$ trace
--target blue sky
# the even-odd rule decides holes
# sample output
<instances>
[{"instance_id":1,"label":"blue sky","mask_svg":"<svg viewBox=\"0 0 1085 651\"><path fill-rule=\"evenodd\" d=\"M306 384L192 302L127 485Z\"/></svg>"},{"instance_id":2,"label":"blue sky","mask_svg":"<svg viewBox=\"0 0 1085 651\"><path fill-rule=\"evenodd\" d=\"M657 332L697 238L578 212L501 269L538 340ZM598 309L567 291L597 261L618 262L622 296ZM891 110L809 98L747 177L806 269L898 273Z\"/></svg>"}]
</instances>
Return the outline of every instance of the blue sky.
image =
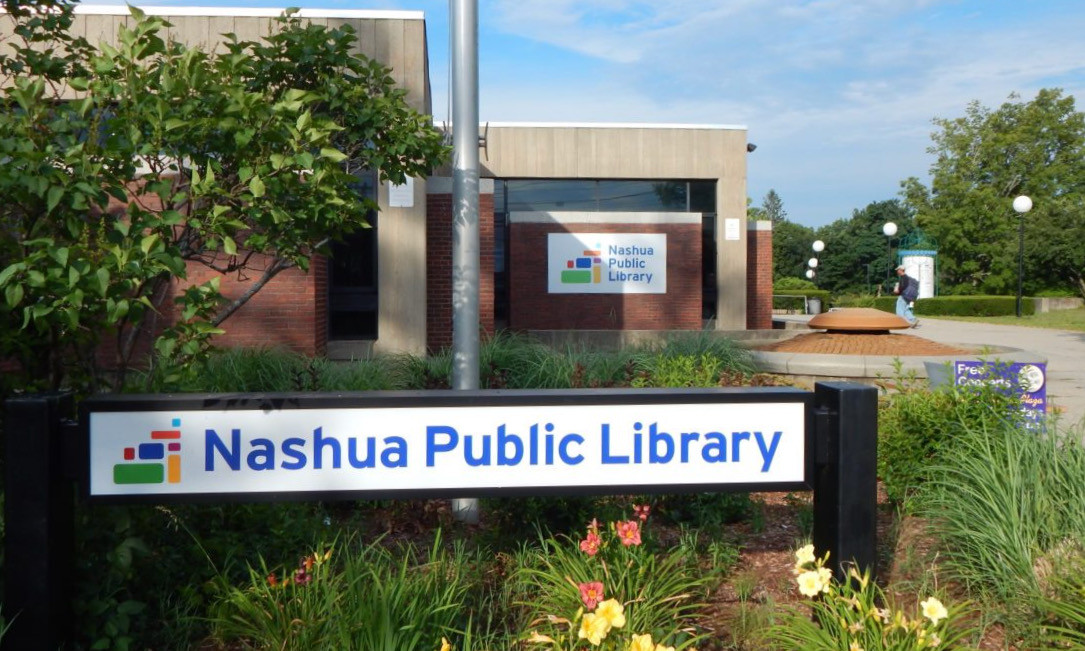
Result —
<instances>
[{"instance_id":1,"label":"blue sky","mask_svg":"<svg viewBox=\"0 0 1085 651\"><path fill-rule=\"evenodd\" d=\"M925 178L933 159L927 152L934 117L958 118L973 99L994 109L1014 92L1030 100L1041 87L1058 87L1079 99L1078 110L1085 110L1085 6L1078 0L607 0L479 0L480 120L489 121L690 123L744 125L757 150L748 157L748 192L757 206L770 188L778 192L791 221L816 227L847 216L871 202L898 197L899 182L910 176ZM448 0L297 0L293 2L220 0L158 0L141 4L164 6L224 6L418 10L426 13L435 118L447 120ZM97 0L91 4L124 4Z\"/></svg>"}]
</instances>

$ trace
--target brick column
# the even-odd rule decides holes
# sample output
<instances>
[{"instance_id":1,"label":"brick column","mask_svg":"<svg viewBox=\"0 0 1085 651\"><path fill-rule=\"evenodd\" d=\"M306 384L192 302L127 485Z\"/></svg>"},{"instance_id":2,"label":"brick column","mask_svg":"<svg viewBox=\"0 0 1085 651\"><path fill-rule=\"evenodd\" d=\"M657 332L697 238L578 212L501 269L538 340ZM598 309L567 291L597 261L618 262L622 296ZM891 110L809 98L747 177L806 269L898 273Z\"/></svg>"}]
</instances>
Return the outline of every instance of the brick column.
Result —
<instances>
[{"instance_id":1,"label":"brick column","mask_svg":"<svg viewBox=\"0 0 1085 651\"><path fill-rule=\"evenodd\" d=\"M772 223L768 221L748 222L747 277L747 329L772 329L773 263L772 250Z\"/></svg>"}]
</instances>

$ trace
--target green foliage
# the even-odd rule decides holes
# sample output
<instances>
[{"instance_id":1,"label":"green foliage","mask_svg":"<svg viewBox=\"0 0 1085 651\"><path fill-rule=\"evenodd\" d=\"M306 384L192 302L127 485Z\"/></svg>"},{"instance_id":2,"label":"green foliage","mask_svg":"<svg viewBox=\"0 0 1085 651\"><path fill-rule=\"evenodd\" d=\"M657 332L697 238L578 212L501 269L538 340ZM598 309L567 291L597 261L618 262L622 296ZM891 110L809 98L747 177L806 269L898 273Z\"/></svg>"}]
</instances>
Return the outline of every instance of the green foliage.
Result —
<instances>
[{"instance_id":1,"label":"green foliage","mask_svg":"<svg viewBox=\"0 0 1085 651\"><path fill-rule=\"evenodd\" d=\"M774 224L772 237L773 259L773 278L802 277L807 269L807 262L813 254L811 247L816 238L814 229L785 220Z\"/></svg>"},{"instance_id":2,"label":"green foliage","mask_svg":"<svg viewBox=\"0 0 1085 651\"><path fill-rule=\"evenodd\" d=\"M940 555L943 569L1013 625L1015 634L1037 634L1033 626L1044 621L1046 601L1065 601L1080 613L1082 594L1072 591L1059 593L1064 579L1079 582L1085 555L1080 542L1085 539L1085 454L1080 431L1061 431L1053 426L1041 433L1007 424L986 426L978 425L960 430L951 445L943 448L940 459L929 470L927 484L915 501L916 512L928 519L942 543ZM1073 618L1072 613L1063 612L1063 617Z\"/></svg>"},{"instance_id":3,"label":"green foliage","mask_svg":"<svg viewBox=\"0 0 1085 651\"><path fill-rule=\"evenodd\" d=\"M938 241L941 284L945 291L1008 294L1016 288L1019 227L1025 227L1025 293L1034 293L1038 288L1063 287L1080 291L1085 270L1085 252L1079 244L1085 237L1085 199L1080 190L1085 178L1085 115L1075 109L1074 97L1064 96L1060 89L1041 89L1032 101L1022 101L1016 93L994 111L972 101L961 118L933 120L936 127L930 152L936 159L930 170L932 182L929 189L913 177L902 184L907 204L916 211L919 224ZM1013 197L1024 194L1032 198L1034 207L1023 219L1011 209Z\"/></svg>"},{"instance_id":4,"label":"green foliage","mask_svg":"<svg viewBox=\"0 0 1085 651\"><path fill-rule=\"evenodd\" d=\"M1050 648L1085 648L1085 579L1082 578L1085 573L1085 553L1079 541L1075 551L1076 557L1061 560L1069 561L1072 567L1068 568L1060 568L1059 574L1050 582L1049 595L1040 601L1039 610L1045 616L1041 633L1042 639L1051 645Z\"/></svg>"},{"instance_id":5,"label":"green foliage","mask_svg":"<svg viewBox=\"0 0 1085 651\"><path fill-rule=\"evenodd\" d=\"M159 366L147 377L139 376L131 389L138 391L146 387L162 391L201 392L266 392L391 390L403 388L405 371L400 366L401 360L393 357L378 357L348 362L333 362L323 358L312 358L285 350L256 348L252 349L232 349L214 352L190 374L183 377L174 374L170 365Z\"/></svg>"},{"instance_id":6,"label":"green foliage","mask_svg":"<svg viewBox=\"0 0 1085 651\"><path fill-rule=\"evenodd\" d=\"M444 546L439 533L427 553L410 544L391 547L377 542L359 548L348 542L337 549L319 547L299 562L270 571L262 561L258 569L250 569L248 582L236 588L227 577L219 578L211 618L216 639L224 642L268 649L370 649L374 651L431 650L441 638L462 635L461 621L467 602L467 591L477 580L471 573L481 558L465 551L462 545Z\"/></svg>"},{"instance_id":7,"label":"green foliage","mask_svg":"<svg viewBox=\"0 0 1085 651\"><path fill-rule=\"evenodd\" d=\"M660 519L673 524L684 525L708 532L720 532L725 525L745 520L751 517L754 511L754 505L748 493L710 493L688 494L673 493L658 496L654 507Z\"/></svg>"},{"instance_id":8,"label":"green foliage","mask_svg":"<svg viewBox=\"0 0 1085 651\"><path fill-rule=\"evenodd\" d=\"M154 352L170 369L164 380L183 383L224 323L253 293L225 301L218 287L222 276L252 277L254 291L286 268L307 269L313 255L324 252L330 241L365 224L366 215L377 206L356 191L358 170L375 170L391 181L424 175L446 155L441 136L425 116L412 109L386 68L355 53L355 36L347 27L328 28L285 16L275 20L275 32L260 42L224 37L224 47L211 53L167 40L169 23L131 8L132 19L119 27L116 42L95 47L70 34L72 4L43 2L56 11L46 19L16 3L6 2L17 36L0 56L0 69L14 78L0 89L0 195L0 220L7 226L0 233L0 357L20 360L27 388L74 387L95 392L107 379L94 355L102 341L110 341L120 373L110 379L122 387L144 330L155 334ZM61 101L65 86L76 89L79 99ZM200 281L186 281L189 268L201 268ZM171 305L173 284L180 288Z\"/></svg>"},{"instance_id":9,"label":"green foliage","mask_svg":"<svg viewBox=\"0 0 1085 651\"><path fill-rule=\"evenodd\" d=\"M852 567L844 581L831 580L832 572L825 566L826 558L814 559L812 544L796 552L796 582L801 593L811 599L809 606L813 613L812 618L808 609L791 607L780 621L765 631L764 640L773 649L803 651L834 651L846 649L862 649L868 651L903 651L925 649L961 649L958 644L972 632L964 622L964 607L961 603L947 608L936 597L929 597L912 610L921 611L913 616L889 603L884 593L868 572L859 572Z\"/></svg>"},{"instance_id":10,"label":"green foliage","mask_svg":"<svg viewBox=\"0 0 1085 651\"><path fill-rule=\"evenodd\" d=\"M1010 296L940 296L929 298L919 299L915 302L914 313L920 315L956 317L1016 315L1016 297ZM869 305L883 311L894 313L897 300L897 296L884 296L871 299ZM1021 309L1022 315L1035 315L1035 302L1026 298L1022 300Z\"/></svg>"},{"instance_id":11,"label":"green foliage","mask_svg":"<svg viewBox=\"0 0 1085 651\"><path fill-rule=\"evenodd\" d=\"M915 221L912 211L897 200L871 202L861 210L855 210L850 218L837 220L817 230L816 237L825 242L825 250L819 257L817 272L818 286L836 293L863 293L874 294L881 284L883 293L889 293L896 279L891 270L898 262L896 255L902 239L915 230ZM899 232L890 241L884 234L882 228L886 222L896 223Z\"/></svg>"},{"instance_id":12,"label":"green foliage","mask_svg":"<svg viewBox=\"0 0 1085 651\"><path fill-rule=\"evenodd\" d=\"M703 600L718 579L717 570L698 567L695 549L683 545L669 549L665 554L656 554L644 539L648 532L640 519L600 525L593 520L583 539L543 536L538 547L525 550L515 579L527 620L523 638L552 649L580 649L582 636L602 607L598 603L613 599L622 610L621 623L613 623L593 645L606 649L628 649L633 635L651 635L656 642L681 649L693 645L700 637L696 631L696 619Z\"/></svg>"},{"instance_id":13,"label":"green foliage","mask_svg":"<svg viewBox=\"0 0 1085 651\"><path fill-rule=\"evenodd\" d=\"M807 288L785 286L796 283L779 283L773 287L773 309L781 309L800 313L804 313L809 299L815 298L820 300L824 310L828 308L832 296L830 291Z\"/></svg>"},{"instance_id":14,"label":"green foliage","mask_svg":"<svg viewBox=\"0 0 1085 651\"><path fill-rule=\"evenodd\" d=\"M879 413L878 472L889 499L899 503L920 487L926 478L928 467L942 461L944 451L956 445L957 438L968 428L992 428L1004 423L1018 423L1022 421L1019 399L990 387L977 388L953 386L930 392L920 383L898 382L898 391L885 397Z\"/></svg>"}]
</instances>

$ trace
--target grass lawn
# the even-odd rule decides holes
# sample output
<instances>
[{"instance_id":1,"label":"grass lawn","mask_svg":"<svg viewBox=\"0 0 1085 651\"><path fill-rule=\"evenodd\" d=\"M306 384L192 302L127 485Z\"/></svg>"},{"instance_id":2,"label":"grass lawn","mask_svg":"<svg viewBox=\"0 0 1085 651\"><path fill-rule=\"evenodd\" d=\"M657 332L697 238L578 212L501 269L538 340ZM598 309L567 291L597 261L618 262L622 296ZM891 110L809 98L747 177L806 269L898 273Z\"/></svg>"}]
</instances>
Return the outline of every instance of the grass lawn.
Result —
<instances>
[{"instance_id":1,"label":"grass lawn","mask_svg":"<svg viewBox=\"0 0 1085 651\"><path fill-rule=\"evenodd\" d=\"M1062 310L1039 314L1023 316L1019 318L1015 316L971 317L947 317L920 315L925 319L937 319L941 318L959 321L981 322L1002 325L1009 325L1077 331L1085 332L1085 307L1071 310Z\"/></svg>"}]
</instances>

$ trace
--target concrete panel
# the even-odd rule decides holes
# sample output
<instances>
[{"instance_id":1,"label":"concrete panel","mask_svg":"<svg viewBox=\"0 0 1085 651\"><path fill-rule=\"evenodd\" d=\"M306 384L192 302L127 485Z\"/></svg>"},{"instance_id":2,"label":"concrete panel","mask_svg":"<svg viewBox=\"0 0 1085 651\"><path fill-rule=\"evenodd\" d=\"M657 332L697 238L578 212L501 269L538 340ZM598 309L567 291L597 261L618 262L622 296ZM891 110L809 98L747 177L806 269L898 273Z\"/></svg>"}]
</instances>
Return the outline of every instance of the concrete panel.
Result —
<instances>
[{"instance_id":1,"label":"concrete panel","mask_svg":"<svg viewBox=\"0 0 1085 651\"><path fill-rule=\"evenodd\" d=\"M741 176L733 175L722 176L717 182L717 207L716 230L717 257L716 266L717 292L716 329L723 330L745 329L746 325L747 301L747 237L746 210L746 181L744 172ZM737 220L737 239L727 239L727 220Z\"/></svg>"},{"instance_id":2,"label":"concrete panel","mask_svg":"<svg viewBox=\"0 0 1085 651\"><path fill-rule=\"evenodd\" d=\"M208 17L200 16L172 16L167 19L172 25L168 31L169 38L177 42L183 43L192 48L197 48L208 52L217 44L218 38L216 33L213 40L209 31L210 22Z\"/></svg>"},{"instance_id":3,"label":"concrete panel","mask_svg":"<svg viewBox=\"0 0 1085 651\"><path fill-rule=\"evenodd\" d=\"M425 354L426 340L426 318L424 309L427 299L426 270L426 181L416 178L414 185L414 206L409 208L388 208L388 183L380 183L378 191L378 200L381 208L378 220L378 289L379 295L378 318L378 338L373 350L378 353L406 353L420 355Z\"/></svg>"},{"instance_id":4,"label":"concrete panel","mask_svg":"<svg viewBox=\"0 0 1085 651\"><path fill-rule=\"evenodd\" d=\"M428 101L428 66L426 58L426 44L425 23L421 21L402 21L403 29L402 59L397 68L402 71L403 79L401 85L407 92L407 101L412 108L421 112L431 113L431 108Z\"/></svg>"},{"instance_id":5,"label":"concrete panel","mask_svg":"<svg viewBox=\"0 0 1085 651\"><path fill-rule=\"evenodd\" d=\"M227 39L223 35L229 33L235 33L235 17L219 16L208 17L208 31L209 37L214 46L214 51L220 53L225 53L227 50L225 43Z\"/></svg>"},{"instance_id":6,"label":"concrete panel","mask_svg":"<svg viewBox=\"0 0 1085 651\"><path fill-rule=\"evenodd\" d=\"M271 19L266 17L252 17L235 17L233 20L233 32L237 37L239 41L262 42L270 32Z\"/></svg>"},{"instance_id":7,"label":"concrete panel","mask_svg":"<svg viewBox=\"0 0 1085 651\"><path fill-rule=\"evenodd\" d=\"M376 21L367 19L358 21L353 25L356 32L356 50L368 58L372 59L376 58Z\"/></svg>"}]
</instances>

